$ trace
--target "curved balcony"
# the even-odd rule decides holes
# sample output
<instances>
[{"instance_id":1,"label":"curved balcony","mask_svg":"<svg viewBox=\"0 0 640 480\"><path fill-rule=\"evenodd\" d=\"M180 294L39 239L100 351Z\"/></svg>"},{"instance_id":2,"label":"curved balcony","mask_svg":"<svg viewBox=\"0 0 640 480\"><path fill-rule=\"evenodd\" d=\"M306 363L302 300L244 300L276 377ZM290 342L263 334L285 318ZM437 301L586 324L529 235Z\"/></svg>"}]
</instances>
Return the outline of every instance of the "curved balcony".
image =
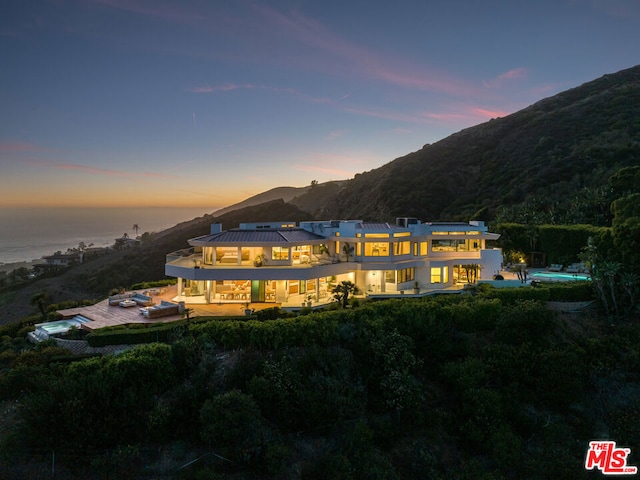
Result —
<instances>
[{"instance_id":1,"label":"curved balcony","mask_svg":"<svg viewBox=\"0 0 640 480\"><path fill-rule=\"evenodd\" d=\"M244 261L236 263L218 263L214 265L203 263L202 253L192 248L174 252L166 255L165 274L169 276L195 280L228 280L241 279L272 280L296 278L301 279L308 279L320 276L337 275L354 269L355 262L326 263L314 257L308 263L296 263L292 260L282 261L271 260L259 267L248 261Z\"/></svg>"}]
</instances>

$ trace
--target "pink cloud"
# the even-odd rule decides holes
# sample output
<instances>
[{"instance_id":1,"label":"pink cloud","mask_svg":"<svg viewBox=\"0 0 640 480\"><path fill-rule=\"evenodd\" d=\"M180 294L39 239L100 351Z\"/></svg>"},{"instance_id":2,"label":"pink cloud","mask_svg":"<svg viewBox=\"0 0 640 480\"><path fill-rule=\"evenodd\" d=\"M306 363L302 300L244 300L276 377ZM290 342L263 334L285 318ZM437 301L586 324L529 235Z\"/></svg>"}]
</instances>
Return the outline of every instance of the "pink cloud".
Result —
<instances>
[{"instance_id":1,"label":"pink cloud","mask_svg":"<svg viewBox=\"0 0 640 480\"><path fill-rule=\"evenodd\" d=\"M399 60L397 56L386 56L379 52L362 47L346 40L328 30L321 23L296 12L287 15L269 7L256 7L256 9L266 20L264 28L275 29L281 36L288 37L288 40L314 49L317 53L324 54L325 58L314 56L310 57L314 67L319 67L333 73L363 76L394 85L414 89L439 91L456 95L471 95L476 90L466 82L425 67L418 67L412 59ZM305 62L303 58L295 58L298 63Z\"/></svg>"},{"instance_id":2,"label":"pink cloud","mask_svg":"<svg viewBox=\"0 0 640 480\"><path fill-rule=\"evenodd\" d=\"M470 111L471 113L481 117L490 118L494 118L503 117L509 115L509 112L503 111L494 110L490 110L478 108L471 108Z\"/></svg>"},{"instance_id":3,"label":"pink cloud","mask_svg":"<svg viewBox=\"0 0 640 480\"><path fill-rule=\"evenodd\" d=\"M528 72L525 68L517 68L508 71L502 74L497 77L498 79L503 80L508 79L506 80L518 79L526 77Z\"/></svg>"},{"instance_id":4,"label":"pink cloud","mask_svg":"<svg viewBox=\"0 0 640 480\"><path fill-rule=\"evenodd\" d=\"M193 7L184 7L164 1L140 0L92 0L97 4L137 14L159 18L172 22L193 25L210 31L216 35L232 36L238 48L251 45L252 49L241 54L243 59L274 64L285 64L295 69L319 70L330 75L364 78L403 88L442 92L457 96L472 96L478 93L477 88L465 80L427 66L421 65L411 58L401 58L396 54L386 54L352 42L333 32L322 23L295 10L284 12L267 5L247 4L250 10L244 14L233 17L226 14L220 6L216 6L214 11L208 10L205 3L198 6L198 11ZM219 87L200 86L189 89L191 93L209 93L217 91ZM228 52L228 60L238 61L238 55ZM251 32L241 38L237 38L239 32ZM295 49L285 48L290 45L296 45ZM217 51L215 57L223 54ZM260 46L256 51L254 45Z\"/></svg>"},{"instance_id":5,"label":"pink cloud","mask_svg":"<svg viewBox=\"0 0 640 480\"><path fill-rule=\"evenodd\" d=\"M334 140L340 138L344 135L346 131L344 130L336 130L329 132L329 133L326 137L327 140Z\"/></svg>"},{"instance_id":6,"label":"pink cloud","mask_svg":"<svg viewBox=\"0 0 640 480\"><path fill-rule=\"evenodd\" d=\"M463 114L459 113L434 112L425 112L423 115L428 118L439 121L446 121L446 122L462 120L467 118L467 116Z\"/></svg>"},{"instance_id":7,"label":"pink cloud","mask_svg":"<svg viewBox=\"0 0 640 480\"><path fill-rule=\"evenodd\" d=\"M483 82L486 88L497 88L501 87L506 83L511 81L518 80L528 77L528 70L522 67L512 69L499 75L495 78L491 80Z\"/></svg>"}]
</instances>

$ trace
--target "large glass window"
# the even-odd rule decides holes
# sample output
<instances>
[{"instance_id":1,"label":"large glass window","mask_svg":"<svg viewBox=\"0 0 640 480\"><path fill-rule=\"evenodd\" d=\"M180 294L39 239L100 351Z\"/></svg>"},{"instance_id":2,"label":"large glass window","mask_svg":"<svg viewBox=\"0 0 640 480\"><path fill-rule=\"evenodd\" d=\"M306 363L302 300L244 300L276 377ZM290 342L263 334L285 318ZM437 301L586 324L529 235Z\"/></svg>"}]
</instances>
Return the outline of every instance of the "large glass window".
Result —
<instances>
[{"instance_id":1,"label":"large glass window","mask_svg":"<svg viewBox=\"0 0 640 480\"><path fill-rule=\"evenodd\" d=\"M310 263L310 254L311 248L308 244L303 246L296 246L292 248L292 259L294 264L299 264L297 263L303 264Z\"/></svg>"},{"instance_id":2,"label":"large glass window","mask_svg":"<svg viewBox=\"0 0 640 480\"><path fill-rule=\"evenodd\" d=\"M272 260L288 260L289 258L289 248L287 247L272 247L272 257L271 255Z\"/></svg>"},{"instance_id":3,"label":"large glass window","mask_svg":"<svg viewBox=\"0 0 640 480\"><path fill-rule=\"evenodd\" d=\"M415 280L415 268L409 268L405 269L401 269L396 271L392 270L384 270L385 280L386 283L395 283L399 284Z\"/></svg>"},{"instance_id":4,"label":"large glass window","mask_svg":"<svg viewBox=\"0 0 640 480\"><path fill-rule=\"evenodd\" d=\"M395 242L393 243L394 249L394 255L407 255L411 253L410 248L410 242L408 241L405 241L401 242Z\"/></svg>"},{"instance_id":5,"label":"large glass window","mask_svg":"<svg viewBox=\"0 0 640 480\"><path fill-rule=\"evenodd\" d=\"M431 274L431 284L442 283L448 283L449 279L448 276L449 274L448 267L432 267L430 272Z\"/></svg>"},{"instance_id":6,"label":"large glass window","mask_svg":"<svg viewBox=\"0 0 640 480\"><path fill-rule=\"evenodd\" d=\"M366 242L365 245L365 256L389 256L389 242Z\"/></svg>"},{"instance_id":7,"label":"large glass window","mask_svg":"<svg viewBox=\"0 0 640 480\"><path fill-rule=\"evenodd\" d=\"M452 252L475 251L480 250L480 241L477 239L434 239L432 242L432 251L437 252Z\"/></svg>"},{"instance_id":8,"label":"large glass window","mask_svg":"<svg viewBox=\"0 0 640 480\"><path fill-rule=\"evenodd\" d=\"M203 249L204 255L204 263L210 265L213 263L213 256L214 248L212 247L206 247Z\"/></svg>"},{"instance_id":9,"label":"large glass window","mask_svg":"<svg viewBox=\"0 0 640 480\"><path fill-rule=\"evenodd\" d=\"M397 281L398 283L402 283L410 281L413 281L415 278L415 269L413 268L408 268L406 269L402 269L397 271Z\"/></svg>"},{"instance_id":10,"label":"large glass window","mask_svg":"<svg viewBox=\"0 0 640 480\"><path fill-rule=\"evenodd\" d=\"M220 264L220 263L225 264L238 264L238 248L234 247L216 247L216 262Z\"/></svg>"}]
</instances>

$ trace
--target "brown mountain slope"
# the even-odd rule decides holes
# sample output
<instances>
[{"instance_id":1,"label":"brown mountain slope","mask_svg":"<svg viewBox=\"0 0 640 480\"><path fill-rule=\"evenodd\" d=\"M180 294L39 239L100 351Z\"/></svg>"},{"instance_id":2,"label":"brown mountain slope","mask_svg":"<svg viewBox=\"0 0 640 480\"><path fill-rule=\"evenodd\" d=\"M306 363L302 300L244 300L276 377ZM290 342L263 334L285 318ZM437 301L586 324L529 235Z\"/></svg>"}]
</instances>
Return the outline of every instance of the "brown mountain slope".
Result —
<instances>
[{"instance_id":1,"label":"brown mountain slope","mask_svg":"<svg viewBox=\"0 0 640 480\"><path fill-rule=\"evenodd\" d=\"M285 202L289 202L310 190L311 186L301 187L293 187L285 186L283 187L277 187L253 196L235 204L226 207L216 211L212 214L215 216L221 216L233 211L262 204L276 200L282 200Z\"/></svg>"}]
</instances>

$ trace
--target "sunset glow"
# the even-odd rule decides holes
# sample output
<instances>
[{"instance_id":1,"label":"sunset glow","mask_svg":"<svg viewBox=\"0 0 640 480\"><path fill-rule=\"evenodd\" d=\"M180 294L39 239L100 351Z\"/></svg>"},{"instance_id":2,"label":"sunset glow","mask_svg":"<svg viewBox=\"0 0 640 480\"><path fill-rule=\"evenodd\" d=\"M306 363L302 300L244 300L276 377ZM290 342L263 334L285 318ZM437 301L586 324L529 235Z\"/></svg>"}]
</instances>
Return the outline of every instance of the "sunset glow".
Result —
<instances>
[{"instance_id":1,"label":"sunset glow","mask_svg":"<svg viewBox=\"0 0 640 480\"><path fill-rule=\"evenodd\" d=\"M587 0L545 0L528 4L468 2L463 9L451 2L357 3L292 1L208 2L159 0L31 1L8 0L0 17L0 105L0 207L44 206L199 206L212 211L277 186L305 186L314 181L342 180L380 166L467 127L507 115L555 93L636 64L640 33L640 4L634 0L616 0L615 5Z\"/></svg>"}]
</instances>

